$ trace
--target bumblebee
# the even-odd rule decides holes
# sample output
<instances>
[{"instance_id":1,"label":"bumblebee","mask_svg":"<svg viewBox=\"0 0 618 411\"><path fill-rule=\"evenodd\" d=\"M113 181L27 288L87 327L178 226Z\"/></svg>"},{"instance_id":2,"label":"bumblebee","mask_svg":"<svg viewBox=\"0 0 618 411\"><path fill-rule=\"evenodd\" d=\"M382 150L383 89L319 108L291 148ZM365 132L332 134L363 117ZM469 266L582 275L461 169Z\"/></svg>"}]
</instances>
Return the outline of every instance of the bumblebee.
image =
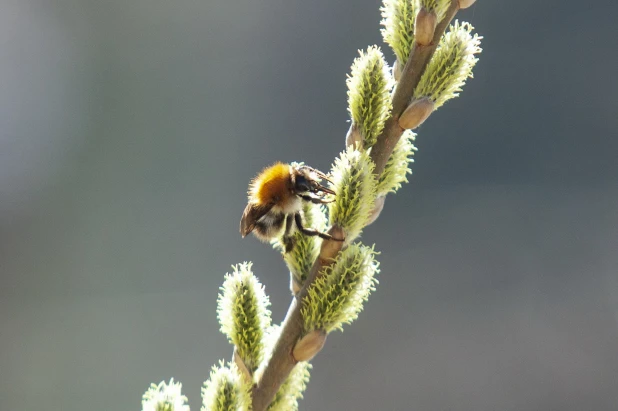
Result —
<instances>
[{"instance_id":1,"label":"bumblebee","mask_svg":"<svg viewBox=\"0 0 618 411\"><path fill-rule=\"evenodd\" d=\"M297 166L278 162L260 172L250 183L248 193L249 201L243 213L240 223L240 232L243 238L252 232L261 240L268 241L279 236L284 227L282 239L286 252L290 252L294 245L293 240L294 224L304 235L317 236L324 239L343 241L323 232L310 228L304 227L300 213L303 201L307 201L317 204L325 204L335 200L324 197L328 195L335 196L334 191L320 184L321 180L330 181L325 174L313 168L303 165Z\"/></svg>"}]
</instances>

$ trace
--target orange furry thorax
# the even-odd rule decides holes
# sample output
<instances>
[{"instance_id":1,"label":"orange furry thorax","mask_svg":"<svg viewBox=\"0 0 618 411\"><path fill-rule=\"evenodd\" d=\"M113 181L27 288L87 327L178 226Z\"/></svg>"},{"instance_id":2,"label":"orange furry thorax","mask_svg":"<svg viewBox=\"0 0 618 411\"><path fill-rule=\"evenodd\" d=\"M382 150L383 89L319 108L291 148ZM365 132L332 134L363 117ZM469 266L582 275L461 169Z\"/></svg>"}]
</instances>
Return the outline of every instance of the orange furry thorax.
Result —
<instances>
[{"instance_id":1,"label":"orange furry thorax","mask_svg":"<svg viewBox=\"0 0 618 411\"><path fill-rule=\"evenodd\" d=\"M252 182L249 193L250 201L263 205L271 203L284 202L291 195L290 188L290 165L278 162L271 166L266 168L256 176Z\"/></svg>"}]
</instances>

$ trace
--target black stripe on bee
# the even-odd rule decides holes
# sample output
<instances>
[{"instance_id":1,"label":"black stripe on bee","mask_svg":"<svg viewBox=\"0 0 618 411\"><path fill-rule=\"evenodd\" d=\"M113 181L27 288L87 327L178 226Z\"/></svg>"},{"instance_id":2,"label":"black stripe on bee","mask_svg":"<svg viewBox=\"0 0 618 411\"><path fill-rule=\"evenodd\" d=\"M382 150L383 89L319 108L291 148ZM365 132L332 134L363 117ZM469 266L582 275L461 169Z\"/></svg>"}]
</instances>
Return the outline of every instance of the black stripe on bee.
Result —
<instances>
[{"instance_id":1,"label":"black stripe on bee","mask_svg":"<svg viewBox=\"0 0 618 411\"><path fill-rule=\"evenodd\" d=\"M255 223L254 233L260 237L262 237L265 239L270 239L277 236L281 232L286 216L284 213L275 213L271 211L265 215Z\"/></svg>"}]
</instances>

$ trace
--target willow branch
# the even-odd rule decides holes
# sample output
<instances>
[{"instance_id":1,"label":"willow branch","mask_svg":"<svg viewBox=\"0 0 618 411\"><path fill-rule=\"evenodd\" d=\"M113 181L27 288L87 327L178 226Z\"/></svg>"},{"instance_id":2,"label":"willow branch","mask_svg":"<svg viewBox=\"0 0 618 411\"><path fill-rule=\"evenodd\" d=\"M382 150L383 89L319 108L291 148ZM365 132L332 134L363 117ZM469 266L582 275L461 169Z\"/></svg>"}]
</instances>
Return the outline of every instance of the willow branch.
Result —
<instances>
[{"instance_id":1,"label":"willow branch","mask_svg":"<svg viewBox=\"0 0 618 411\"><path fill-rule=\"evenodd\" d=\"M297 363L292 354L295 345L304 332L302 316L301 317L302 300L308 293L308 288L320 274L323 268L330 264L341 250L344 242L325 239L322 243L320 253L313 266L304 285L292 300L286 316L282 325L282 330L267 366L259 381L253 389L253 411L264 411L272 401L279 388ZM342 238L344 234L341 228L334 226L327 232L335 238Z\"/></svg>"},{"instance_id":2,"label":"willow branch","mask_svg":"<svg viewBox=\"0 0 618 411\"><path fill-rule=\"evenodd\" d=\"M399 118L408 105L418 84L446 29L459 9L459 0L453 0L443 19L437 26L431 43L424 47L416 42L404 67L399 81L396 86L392 102L392 115L386 122L383 131L378 137L377 143L372 147L370 155L375 165L374 173L380 177L394 148L404 131L399 125Z\"/></svg>"},{"instance_id":3,"label":"willow branch","mask_svg":"<svg viewBox=\"0 0 618 411\"><path fill-rule=\"evenodd\" d=\"M295 366L297 362L292 353L295 345L304 333L303 321L301 313L302 301L308 293L309 288L325 267L331 264L344 245L342 241L324 240L319 254L304 285L292 300L286 316L282 325L282 330L270 359L260 379L254 387L252 392L253 402L253 411L265 411L273 399L277 391ZM394 148L404 131L398 124L399 117L406 108L425 69L437 47L444 32L459 9L458 0L453 0L444 18L436 28L432 42L426 46L415 44L405 65L393 96L392 109L392 116L386 123L383 131L371 151L371 157L376 166L374 171L377 177L381 174ZM328 232L336 238L343 238L343 229L334 226Z\"/></svg>"}]
</instances>

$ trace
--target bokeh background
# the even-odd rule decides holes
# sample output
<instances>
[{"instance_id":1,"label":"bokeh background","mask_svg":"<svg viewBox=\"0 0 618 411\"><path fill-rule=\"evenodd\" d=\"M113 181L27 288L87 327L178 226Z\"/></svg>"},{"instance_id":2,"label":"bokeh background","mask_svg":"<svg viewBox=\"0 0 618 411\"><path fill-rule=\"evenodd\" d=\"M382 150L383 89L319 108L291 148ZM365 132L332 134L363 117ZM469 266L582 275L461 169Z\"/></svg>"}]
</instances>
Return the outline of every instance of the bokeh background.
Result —
<instances>
[{"instance_id":1,"label":"bokeh background","mask_svg":"<svg viewBox=\"0 0 618 411\"><path fill-rule=\"evenodd\" d=\"M302 161L325 170L343 146L347 126L345 76L359 48L381 43L378 0L249 1L177 0L0 0L0 410L139 410L141 395L151 382L179 379L194 411L200 407L200 388L214 362L231 356L231 347L219 331L215 313L218 288L231 264L250 260L271 298L274 320L282 319L290 300L287 272L278 254L253 238L241 240L238 229L247 183L260 168L277 160ZM618 409L618 154L617 2L561 0L481 1L458 16L472 23L484 37L482 57L461 97L446 104L418 130L418 153L410 183L388 200L384 214L362 237L381 251L380 285L357 322L332 336L314 363L313 377L300 408L304 410L346 410L569 411Z\"/></svg>"}]
</instances>

